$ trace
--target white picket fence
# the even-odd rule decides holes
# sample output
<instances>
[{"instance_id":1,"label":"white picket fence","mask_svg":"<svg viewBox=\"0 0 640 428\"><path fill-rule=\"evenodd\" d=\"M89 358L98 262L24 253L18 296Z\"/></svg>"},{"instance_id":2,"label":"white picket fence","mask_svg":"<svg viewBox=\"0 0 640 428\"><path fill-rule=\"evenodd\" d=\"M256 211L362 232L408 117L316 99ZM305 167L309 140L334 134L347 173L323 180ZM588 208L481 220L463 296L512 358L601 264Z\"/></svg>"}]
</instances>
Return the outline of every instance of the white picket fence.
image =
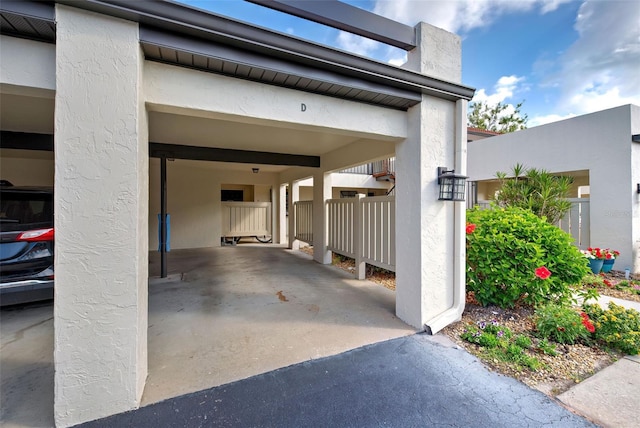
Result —
<instances>
[{"instance_id":1,"label":"white picket fence","mask_svg":"<svg viewBox=\"0 0 640 428\"><path fill-rule=\"evenodd\" d=\"M588 198L573 198L569 199L572 203L570 210L556 225L572 236L576 245L581 249L587 249L590 245L590 202Z\"/></svg>"},{"instance_id":2,"label":"white picket fence","mask_svg":"<svg viewBox=\"0 0 640 428\"><path fill-rule=\"evenodd\" d=\"M271 202L222 202L222 237L237 237L260 236L267 236L271 235Z\"/></svg>"},{"instance_id":3,"label":"white picket fence","mask_svg":"<svg viewBox=\"0 0 640 428\"><path fill-rule=\"evenodd\" d=\"M298 201L294 203L295 227L295 239L311 244L313 243L313 201Z\"/></svg>"},{"instance_id":4,"label":"white picket fence","mask_svg":"<svg viewBox=\"0 0 640 428\"><path fill-rule=\"evenodd\" d=\"M574 239L575 245L581 249L587 249L590 245L590 202L589 198L572 198L567 199L572 203L570 211L555 225L571 235ZM490 201L478 201L477 205L482 209L488 209L492 206Z\"/></svg>"},{"instance_id":5,"label":"white picket fence","mask_svg":"<svg viewBox=\"0 0 640 428\"><path fill-rule=\"evenodd\" d=\"M335 253L354 258L356 262L356 275L360 278L364 278L365 263L395 272L396 249L395 244L395 196L379 196L377 197L366 197L338 199L331 199L326 202L328 231L328 249Z\"/></svg>"}]
</instances>

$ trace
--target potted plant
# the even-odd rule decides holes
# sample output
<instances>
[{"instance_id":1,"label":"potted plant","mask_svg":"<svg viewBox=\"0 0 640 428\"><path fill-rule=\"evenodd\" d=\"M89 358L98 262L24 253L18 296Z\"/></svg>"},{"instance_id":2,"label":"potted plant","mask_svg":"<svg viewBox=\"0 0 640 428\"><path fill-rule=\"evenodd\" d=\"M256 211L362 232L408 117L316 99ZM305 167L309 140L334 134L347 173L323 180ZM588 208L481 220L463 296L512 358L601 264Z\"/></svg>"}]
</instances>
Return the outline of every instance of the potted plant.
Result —
<instances>
[{"instance_id":1,"label":"potted plant","mask_svg":"<svg viewBox=\"0 0 640 428\"><path fill-rule=\"evenodd\" d=\"M608 248L603 250L602 251L602 252L604 256L603 266L601 272L606 273L608 273L612 269L615 262L615 260L620 254L620 252L616 250L612 250Z\"/></svg>"},{"instance_id":2,"label":"potted plant","mask_svg":"<svg viewBox=\"0 0 640 428\"><path fill-rule=\"evenodd\" d=\"M604 263L605 257L603 252L600 248L594 247L596 248L590 247L585 250L581 250L582 254L588 259L590 269L594 274L598 274L601 270Z\"/></svg>"}]
</instances>

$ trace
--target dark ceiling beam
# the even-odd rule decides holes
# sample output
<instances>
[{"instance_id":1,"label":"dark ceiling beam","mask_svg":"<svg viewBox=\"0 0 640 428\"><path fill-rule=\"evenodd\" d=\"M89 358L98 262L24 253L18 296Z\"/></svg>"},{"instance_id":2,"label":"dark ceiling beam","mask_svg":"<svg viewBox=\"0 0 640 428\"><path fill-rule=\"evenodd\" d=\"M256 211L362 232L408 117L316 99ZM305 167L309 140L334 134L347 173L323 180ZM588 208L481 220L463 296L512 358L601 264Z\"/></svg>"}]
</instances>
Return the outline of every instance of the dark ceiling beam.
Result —
<instances>
[{"instance_id":1,"label":"dark ceiling beam","mask_svg":"<svg viewBox=\"0 0 640 428\"><path fill-rule=\"evenodd\" d=\"M0 148L9 149L37 150L44 151L54 151L54 136L50 134L42 134L7 131L0 131Z\"/></svg>"},{"instance_id":2,"label":"dark ceiling beam","mask_svg":"<svg viewBox=\"0 0 640 428\"><path fill-rule=\"evenodd\" d=\"M241 150L179 145L149 142L149 156L156 158L167 157L165 158L192 160L224 162L275 165L280 165L310 167L320 167L320 156L314 156L267 152Z\"/></svg>"},{"instance_id":3,"label":"dark ceiling beam","mask_svg":"<svg viewBox=\"0 0 640 428\"><path fill-rule=\"evenodd\" d=\"M358 35L409 51L416 47L416 34L414 28L373 13L336 0L310 0L302 1L280 0L246 0L246 1L305 19Z\"/></svg>"}]
</instances>

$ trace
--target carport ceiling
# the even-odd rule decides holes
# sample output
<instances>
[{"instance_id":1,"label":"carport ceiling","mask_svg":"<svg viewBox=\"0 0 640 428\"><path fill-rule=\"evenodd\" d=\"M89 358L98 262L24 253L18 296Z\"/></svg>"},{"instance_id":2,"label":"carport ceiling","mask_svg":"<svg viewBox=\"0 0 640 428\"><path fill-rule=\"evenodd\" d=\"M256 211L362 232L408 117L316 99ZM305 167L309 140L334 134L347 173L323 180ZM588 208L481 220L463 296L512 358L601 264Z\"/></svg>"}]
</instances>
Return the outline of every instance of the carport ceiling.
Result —
<instances>
[{"instance_id":1,"label":"carport ceiling","mask_svg":"<svg viewBox=\"0 0 640 428\"><path fill-rule=\"evenodd\" d=\"M193 146L258 151L266 151L276 153L319 156L355 141L360 137L307 130L234 122L222 120L156 112L149 112L149 141L167 144L175 144Z\"/></svg>"}]
</instances>

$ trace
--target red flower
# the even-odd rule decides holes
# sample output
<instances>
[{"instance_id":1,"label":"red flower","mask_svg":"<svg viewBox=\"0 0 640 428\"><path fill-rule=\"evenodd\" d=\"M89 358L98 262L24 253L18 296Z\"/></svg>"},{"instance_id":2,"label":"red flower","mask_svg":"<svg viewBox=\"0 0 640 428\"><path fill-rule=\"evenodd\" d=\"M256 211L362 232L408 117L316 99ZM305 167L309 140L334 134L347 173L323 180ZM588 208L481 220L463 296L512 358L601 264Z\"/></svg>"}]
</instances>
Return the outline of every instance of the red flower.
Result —
<instances>
[{"instance_id":1,"label":"red flower","mask_svg":"<svg viewBox=\"0 0 640 428\"><path fill-rule=\"evenodd\" d=\"M476 227L476 225L474 224L467 224L466 229L466 234L470 234L473 233Z\"/></svg>"},{"instance_id":2,"label":"red flower","mask_svg":"<svg viewBox=\"0 0 640 428\"><path fill-rule=\"evenodd\" d=\"M551 272L544 266L541 266L535 270L535 275L539 278L544 280L550 277L551 276Z\"/></svg>"},{"instance_id":3,"label":"red flower","mask_svg":"<svg viewBox=\"0 0 640 428\"><path fill-rule=\"evenodd\" d=\"M613 285L612 282L606 279L604 279L603 282L606 286L610 288L614 286Z\"/></svg>"},{"instance_id":4,"label":"red flower","mask_svg":"<svg viewBox=\"0 0 640 428\"><path fill-rule=\"evenodd\" d=\"M590 333L594 333L595 331L595 327L591 322L589 317L587 313L581 312L580 315L582 319L581 321L584 326Z\"/></svg>"},{"instance_id":5,"label":"red flower","mask_svg":"<svg viewBox=\"0 0 640 428\"><path fill-rule=\"evenodd\" d=\"M582 322L582 323L585 327L590 333L594 333L595 332L595 328L593 324L587 319L583 319Z\"/></svg>"}]
</instances>

